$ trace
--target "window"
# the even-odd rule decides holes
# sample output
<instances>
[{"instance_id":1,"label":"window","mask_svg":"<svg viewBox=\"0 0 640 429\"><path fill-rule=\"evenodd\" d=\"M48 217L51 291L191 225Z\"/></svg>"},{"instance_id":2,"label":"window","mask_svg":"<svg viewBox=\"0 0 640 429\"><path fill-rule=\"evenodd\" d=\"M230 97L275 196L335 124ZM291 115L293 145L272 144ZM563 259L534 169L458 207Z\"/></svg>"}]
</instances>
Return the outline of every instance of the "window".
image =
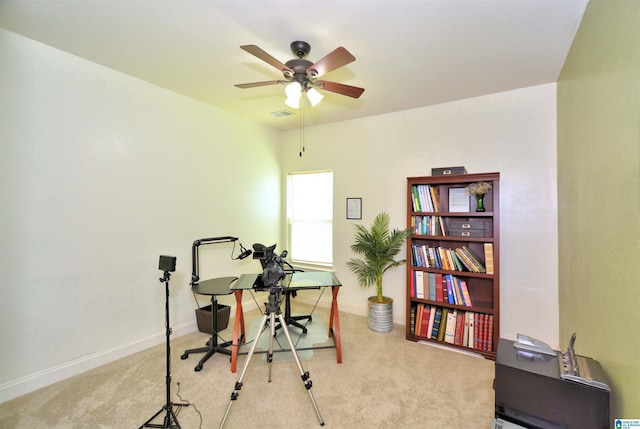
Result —
<instances>
[{"instance_id":1,"label":"window","mask_svg":"<svg viewBox=\"0 0 640 429\"><path fill-rule=\"evenodd\" d=\"M333 261L332 248L333 218L333 172L314 172L312 173L300 173L290 174L288 178L287 206L288 248L292 262L300 264L331 266Z\"/></svg>"}]
</instances>

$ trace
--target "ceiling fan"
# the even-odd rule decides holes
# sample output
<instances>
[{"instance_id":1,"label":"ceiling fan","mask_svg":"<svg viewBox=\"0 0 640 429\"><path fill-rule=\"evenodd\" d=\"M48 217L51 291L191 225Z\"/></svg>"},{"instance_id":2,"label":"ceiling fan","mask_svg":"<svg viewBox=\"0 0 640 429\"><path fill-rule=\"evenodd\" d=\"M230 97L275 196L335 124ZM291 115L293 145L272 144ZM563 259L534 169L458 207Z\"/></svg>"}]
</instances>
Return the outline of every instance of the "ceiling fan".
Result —
<instances>
[{"instance_id":1,"label":"ceiling fan","mask_svg":"<svg viewBox=\"0 0 640 429\"><path fill-rule=\"evenodd\" d=\"M331 71L355 61L355 57L344 48L339 47L315 63L306 59L311 47L306 41L293 41L290 46L292 53L297 57L283 63L255 45L244 45L240 48L273 66L282 72L284 79L240 84L234 85L242 89L277 84L286 84L287 104L297 109L301 92L306 93L313 107L323 98L315 89L320 89L355 98L359 98L364 91L363 88L317 79L321 76Z\"/></svg>"}]
</instances>

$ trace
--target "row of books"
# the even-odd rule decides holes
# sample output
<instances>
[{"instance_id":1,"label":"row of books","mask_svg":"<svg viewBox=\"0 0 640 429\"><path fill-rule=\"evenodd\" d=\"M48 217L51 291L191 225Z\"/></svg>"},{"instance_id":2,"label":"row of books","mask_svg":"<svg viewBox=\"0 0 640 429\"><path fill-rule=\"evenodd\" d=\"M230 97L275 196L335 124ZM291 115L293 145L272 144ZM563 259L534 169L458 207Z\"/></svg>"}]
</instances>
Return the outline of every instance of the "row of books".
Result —
<instances>
[{"instance_id":1,"label":"row of books","mask_svg":"<svg viewBox=\"0 0 640 429\"><path fill-rule=\"evenodd\" d=\"M439 200L439 192L438 187L427 185L414 185L412 188L413 211L418 212L436 212L440 211Z\"/></svg>"},{"instance_id":2,"label":"row of books","mask_svg":"<svg viewBox=\"0 0 640 429\"><path fill-rule=\"evenodd\" d=\"M411 307L410 322L411 320L410 332L416 336L462 346L483 351L493 351L493 315L489 314L444 308L420 303Z\"/></svg>"},{"instance_id":3,"label":"row of books","mask_svg":"<svg viewBox=\"0 0 640 429\"><path fill-rule=\"evenodd\" d=\"M486 268L479 258L468 246L464 246L454 249L450 249L437 246L432 247L427 245L412 244L412 264L416 267L434 268L455 271L465 271L481 273L486 273Z\"/></svg>"},{"instance_id":4,"label":"row of books","mask_svg":"<svg viewBox=\"0 0 640 429\"><path fill-rule=\"evenodd\" d=\"M419 235L440 236L447 236L443 220L441 216L412 216L411 221L413 229L414 227L415 234Z\"/></svg>"},{"instance_id":5,"label":"row of books","mask_svg":"<svg viewBox=\"0 0 640 429\"><path fill-rule=\"evenodd\" d=\"M466 281L450 274L445 274L426 272L418 270L413 270L411 296L416 298L469 307L473 305Z\"/></svg>"}]
</instances>

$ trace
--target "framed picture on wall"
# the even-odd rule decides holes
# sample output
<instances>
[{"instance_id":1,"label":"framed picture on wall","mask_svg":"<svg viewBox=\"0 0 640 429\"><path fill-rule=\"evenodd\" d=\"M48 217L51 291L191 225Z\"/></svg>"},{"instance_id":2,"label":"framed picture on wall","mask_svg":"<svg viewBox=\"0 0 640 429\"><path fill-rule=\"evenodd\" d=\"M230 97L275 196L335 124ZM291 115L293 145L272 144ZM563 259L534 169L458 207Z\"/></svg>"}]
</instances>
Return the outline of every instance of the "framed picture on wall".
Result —
<instances>
[{"instance_id":1,"label":"framed picture on wall","mask_svg":"<svg viewBox=\"0 0 640 429\"><path fill-rule=\"evenodd\" d=\"M362 219L362 198L346 198L346 215L347 219Z\"/></svg>"}]
</instances>

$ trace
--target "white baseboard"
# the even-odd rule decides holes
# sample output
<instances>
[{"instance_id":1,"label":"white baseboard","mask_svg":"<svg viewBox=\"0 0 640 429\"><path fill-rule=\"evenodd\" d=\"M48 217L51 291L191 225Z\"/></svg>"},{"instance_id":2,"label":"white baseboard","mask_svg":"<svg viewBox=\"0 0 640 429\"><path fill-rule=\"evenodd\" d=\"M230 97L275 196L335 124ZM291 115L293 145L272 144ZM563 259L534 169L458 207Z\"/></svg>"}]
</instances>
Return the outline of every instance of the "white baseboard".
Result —
<instances>
[{"instance_id":1,"label":"white baseboard","mask_svg":"<svg viewBox=\"0 0 640 429\"><path fill-rule=\"evenodd\" d=\"M480 354L468 351L453 347L450 347L433 342L429 341L418 341L418 344L426 345L432 347L438 348L449 351L467 355L473 357L484 359L484 357Z\"/></svg>"},{"instance_id":2,"label":"white baseboard","mask_svg":"<svg viewBox=\"0 0 640 429\"><path fill-rule=\"evenodd\" d=\"M166 341L166 332L163 330L148 337L122 344L115 347L70 361L0 385L0 404L17 397L28 393L114 361L162 343ZM172 328L172 335L179 336L193 332L197 330L196 322L192 321Z\"/></svg>"}]
</instances>

